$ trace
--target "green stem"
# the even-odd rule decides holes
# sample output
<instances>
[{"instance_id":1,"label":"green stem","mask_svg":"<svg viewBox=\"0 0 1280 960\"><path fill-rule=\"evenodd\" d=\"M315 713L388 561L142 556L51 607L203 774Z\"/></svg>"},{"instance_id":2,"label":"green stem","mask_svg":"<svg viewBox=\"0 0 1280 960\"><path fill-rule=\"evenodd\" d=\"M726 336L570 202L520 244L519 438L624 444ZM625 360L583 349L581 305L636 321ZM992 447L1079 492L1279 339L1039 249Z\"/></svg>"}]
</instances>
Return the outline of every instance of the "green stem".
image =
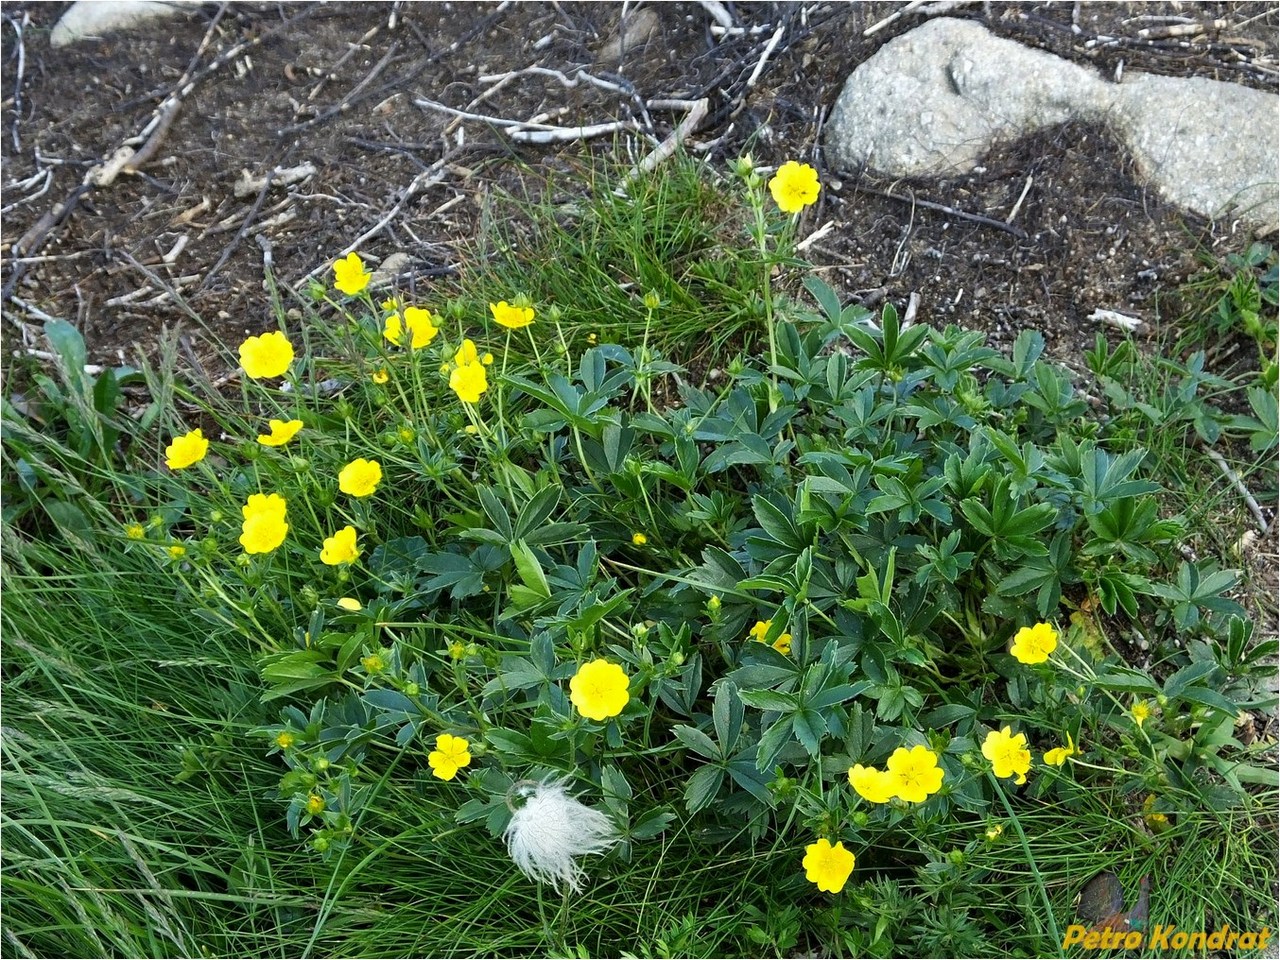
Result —
<instances>
[{"instance_id":1,"label":"green stem","mask_svg":"<svg viewBox=\"0 0 1280 960\"><path fill-rule=\"evenodd\" d=\"M1027 862L1030 868L1046 912L1046 916L1057 954L1060 957L1062 940L1045 883L1034 858L1024 831L998 779L991 770L987 775L1002 803L1020 841Z\"/></svg>"}]
</instances>

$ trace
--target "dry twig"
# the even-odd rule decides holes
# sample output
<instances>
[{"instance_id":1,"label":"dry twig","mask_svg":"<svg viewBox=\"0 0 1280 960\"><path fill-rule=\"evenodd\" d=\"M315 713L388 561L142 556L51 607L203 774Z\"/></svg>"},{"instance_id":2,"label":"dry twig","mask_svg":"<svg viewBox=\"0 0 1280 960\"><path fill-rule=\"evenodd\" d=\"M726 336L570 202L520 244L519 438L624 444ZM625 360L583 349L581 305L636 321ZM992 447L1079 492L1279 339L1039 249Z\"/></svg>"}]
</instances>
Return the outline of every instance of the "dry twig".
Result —
<instances>
[{"instance_id":1,"label":"dry twig","mask_svg":"<svg viewBox=\"0 0 1280 960\"><path fill-rule=\"evenodd\" d=\"M1219 453L1211 447L1204 446L1206 453L1233 486L1240 494L1262 533L1266 533L1269 526L1258 503L1244 484L1241 478Z\"/></svg>"}]
</instances>

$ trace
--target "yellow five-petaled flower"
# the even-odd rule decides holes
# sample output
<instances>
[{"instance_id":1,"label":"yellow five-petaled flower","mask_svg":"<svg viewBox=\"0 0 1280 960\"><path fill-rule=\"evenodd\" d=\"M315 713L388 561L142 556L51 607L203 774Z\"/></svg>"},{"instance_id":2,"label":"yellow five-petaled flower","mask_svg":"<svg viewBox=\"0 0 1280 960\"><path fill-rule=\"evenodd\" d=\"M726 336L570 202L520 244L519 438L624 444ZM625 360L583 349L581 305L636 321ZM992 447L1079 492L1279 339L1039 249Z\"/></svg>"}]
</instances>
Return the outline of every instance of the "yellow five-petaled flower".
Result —
<instances>
[{"instance_id":1,"label":"yellow five-petaled flower","mask_svg":"<svg viewBox=\"0 0 1280 960\"><path fill-rule=\"evenodd\" d=\"M772 619L765 621L759 621L749 630L749 635L754 641L765 642L772 623ZM791 652L791 646L793 638L790 633L782 633L772 642L772 647L784 656L789 656Z\"/></svg>"},{"instance_id":2,"label":"yellow five-petaled flower","mask_svg":"<svg viewBox=\"0 0 1280 960\"><path fill-rule=\"evenodd\" d=\"M268 421L270 432L266 434L258 434L257 443L268 446L281 446L289 442L301 429L303 425L303 421L297 419L286 421L273 418Z\"/></svg>"},{"instance_id":3,"label":"yellow five-petaled flower","mask_svg":"<svg viewBox=\"0 0 1280 960\"><path fill-rule=\"evenodd\" d=\"M850 785L863 799L875 804L889 803L897 794L897 782L893 774L873 767L865 767L859 763L849 768L847 775Z\"/></svg>"},{"instance_id":4,"label":"yellow five-petaled flower","mask_svg":"<svg viewBox=\"0 0 1280 960\"><path fill-rule=\"evenodd\" d=\"M406 307L402 313L394 313L387 317L384 323L383 338L396 345L400 345L406 327L411 335L410 348L419 349L429 345L438 334L439 330L435 323L436 318L427 310L419 307Z\"/></svg>"},{"instance_id":5,"label":"yellow five-petaled flower","mask_svg":"<svg viewBox=\"0 0 1280 960\"><path fill-rule=\"evenodd\" d=\"M988 732L982 747L982 755L991 762L994 774L1000 778L1016 777L1016 784L1025 784L1031 761L1031 755L1027 745L1025 734L1013 735L1009 726L1005 726L1001 730Z\"/></svg>"},{"instance_id":6,"label":"yellow five-petaled flower","mask_svg":"<svg viewBox=\"0 0 1280 960\"><path fill-rule=\"evenodd\" d=\"M903 802L922 803L931 795L940 791L945 772L938 764L937 755L925 746L918 744L909 749L898 747L886 762L888 774L893 777L896 794Z\"/></svg>"},{"instance_id":7,"label":"yellow five-petaled flower","mask_svg":"<svg viewBox=\"0 0 1280 960\"><path fill-rule=\"evenodd\" d=\"M289 528L286 520L287 502L278 494L273 493L268 495L258 494L251 495L242 510L244 521L239 541L247 554L268 553L273 551L281 545Z\"/></svg>"},{"instance_id":8,"label":"yellow five-petaled flower","mask_svg":"<svg viewBox=\"0 0 1280 960\"><path fill-rule=\"evenodd\" d=\"M375 492L382 478L381 464L376 460L367 460L363 458L358 458L343 467L339 474L339 488L341 492L357 497L367 497Z\"/></svg>"},{"instance_id":9,"label":"yellow five-petaled flower","mask_svg":"<svg viewBox=\"0 0 1280 960\"><path fill-rule=\"evenodd\" d=\"M842 842L838 841L834 846L825 838L820 838L814 843L807 845L802 864L806 872L806 879L816 884L819 890L831 893L838 893L846 883L855 865L855 857L853 853L845 849Z\"/></svg>"},{"instance_id":10,"label":"yellow five-petaled flower","mask_svg":"<svg viewBox=\"0 0 1280 960\"><path fill-rule=\"evenodd\" d=\"M619 665L598 658L582 665L570 680L570 700L583 716L600 722L620 714L630 698L628 690L630 679Z\"/></svg>"},{"instance_id":11,"label":"yellow five-petaled flower","mask_svg":"<svg viewBox=\"0 0 1280 960\"><path fill-rule=\"evenodd\" d=\"M781 165L769 183L770 191L779 208L786 213L794 213L815 202L818 196L820 187L816 170L808 164L802 164L792 160Z\"/></svg>"},{"instance_id":12,"label":"yellow five-petaled flower","mask_svg":"<svg viewBox=\"0 0 1280 960\"><path fill-rule=\"evenodd\" d=\"M1033 626L1021 628L1015 636L1010 652L1022 664L1036 664L1046 661L1058 644L1058 634L1051 624L1038 623Z\"/></svg>"},{"instance_id":13,"label":"yellow five-petaled flower","mask_svg":"<svg viewBox=\"0 0 1280 960\"><path fill-rule=\"evenodd\" d=\"M1065 747L1059 747L1051 749L1045 752L1043 756L1043 761L1047 764L1055 766L1061 766L1068 758L1076 755L1080 752L1074 743L1070 733L1065 734L1067 742Z\"/></svg>"},{"instance_id":14,"label":"yellow five-petaled flower","mask_svg":"<svg viewBox=\"0 0 1280 960\"><path fill-rule=\"evenodd\" d=\"M197 428L185 434L175 438L165 450L166 464L170 469L176 470L185 468L198 462L206 456L210 442L203 436L202 429Z\"/></svg>"},{"instance_id":15,"label":"yellow five-petaled flower","mask_svg":"<svg viewBox=\"0 0 1280 960\"><path fill-rule=\"evenodd\" d=\"M324 564L334 566L353 562L358 558L360 551L357 545L357 532L353 526L348 525L337 531L332 537L325 538L320 555L320 559Z\"/></svg>"},{"instance_id":16,"label":"yellow five-petaled flower","mask_svg":"<svg viewBox=\"0 0 1280 960\"><path fill-rule=\"evenodd\" d=\"M480 361L466 363L456 367L450 373L449 386L463 403L474 404L479 402L481 395L488 389L486 369Z\"/></svg>"},{"instance_id":17,"label":"yellow five-petaled flower","mask_svg":"<svg viewBox=\"0 0 1280 960\"><path fill-rule=\"evenodd\" d=\"M442 733L436 739L436 749L429 753L428 762L434 776L442 780L453 780L459 770L469 765L471 761L468 741L464 738Z\"/></svg>"},{"instance_id":18,"label":"yellow five-petaled flower","mask_svg":"<svg viewBox=\"0 0 1280 960\"><path fill-rule=\"evenodd\" d=\"M258 336L252 336L243 341L239 348L240 363L247 375L255 379L270 378L282 375L286 372L294 358L294 348L283 332L272 331Z\"/></svg>"},{"instance_id":19,"label":"yellow five-petaled flower","mask_svg":"<svg viewBox=\"0 0 1280 960\"><path fill-rule=\"evenodd\" d=\"M534 323L535 312L532 307L507 304L505 300L495 304L490 302L489 306L494 319L499 325L511 329L519 329Z\"/></svg>"},{"instance_id":20,"label":"yellow five-petaled flower","mask_svg":"<svg viewBox=\"0 0 1280 960\"><path fill-rule=\"evenodd\" d=\"M372 274L365 270L363 262L357 253L351 252L343 259L335 262L333 266L335 277L335 288L348 295L357 295L367 287Z\"/></svg>"}]
</instances>

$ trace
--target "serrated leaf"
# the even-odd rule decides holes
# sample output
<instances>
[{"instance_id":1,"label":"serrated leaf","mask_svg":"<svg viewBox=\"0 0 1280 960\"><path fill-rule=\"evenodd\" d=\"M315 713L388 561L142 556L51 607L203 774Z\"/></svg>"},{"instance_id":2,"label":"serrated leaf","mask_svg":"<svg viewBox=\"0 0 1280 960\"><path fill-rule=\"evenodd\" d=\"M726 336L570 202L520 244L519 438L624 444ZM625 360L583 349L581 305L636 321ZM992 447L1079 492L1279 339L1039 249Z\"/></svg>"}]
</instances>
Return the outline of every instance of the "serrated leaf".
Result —
<instances>
[{"instance_id":1,"label":"serrated leaf","mask_svg":"<svg viewBox=\"0 0 1280 960\"><path fill-rule=\"evenodd\" d=\"M697 728L682 724L673 727L673 734L688 748L706 759L717 760L722 758L722 751L709 736Z\"/></svg>"},{"instance_id":2,"label":"serrated leaf","mask_svg":"<svg viewBox=\"0 0 1280 960\"><path fill-rule=\"evenodd\" d=\"M692 775L686 785L684 796L687 809L690 814L695 814L709 805L715 798L723 782L725 772L721 767L708 765L700 768Z\"/></svg>"}]
</instances>

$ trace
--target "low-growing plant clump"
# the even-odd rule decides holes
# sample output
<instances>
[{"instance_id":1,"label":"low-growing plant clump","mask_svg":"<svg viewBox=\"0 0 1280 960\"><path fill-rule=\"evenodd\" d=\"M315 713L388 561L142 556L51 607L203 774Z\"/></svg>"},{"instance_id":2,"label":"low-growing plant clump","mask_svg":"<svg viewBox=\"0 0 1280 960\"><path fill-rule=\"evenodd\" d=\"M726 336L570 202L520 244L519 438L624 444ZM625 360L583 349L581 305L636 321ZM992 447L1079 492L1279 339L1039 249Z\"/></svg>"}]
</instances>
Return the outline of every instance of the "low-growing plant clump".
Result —
<instances>
[{"instance_id":1,"label":"low-growing plant clump","mask_svg":"<svg viewBox=\"0 0 1280 960\"><path fill-rule=\"evenodd\" d=\"M1263 680L1277 645L1254 638L1252 613L1231 596L1241 574L1212 558L1185 555L1190 519L1167 498L1132 405L1102 420L1029 331L1003 356L972 331L904 325L890 305L878 315L844 303L795 256L795 222L821 189L812 167L789 161L769 177L744 157L731 172L749 229L731 258L765 349L698 387L657 346L669 301L652 288L629 291L646 326L637 341L611 342L569 296L545 303L516 288L460 293L437 304L371 295L365 262L351 252L280 321L240 345L238 396L184 386L169 372L146 371L154 403L139 424L125 425L115 404L130 373L41 385L71 425L53 456L32 412L6 405L7 524L67 549L126 555L161 576L193 628L231 641L259 667L259 717L236 743L219 742L217 766L264 752L279 769L277 808L258 808L267 835L274 815L327 871L326 911L354 871L410 846L424 871L456 871L458 851L512 857L503 888L536 896L543 949L575 950L574 911L640 862L664 885L762 857L770 885L720 941L681 921L649 940L599 939L589 949L640 955L816 949L867 955L1059 951L1080 883L1112 864L1130 881L1166 870L1176 832L1232 820L1277 780L1264 744L1236 739L1241 713L1275 701ZM1196 406L1212 435L1234 437L1274 464L1276 426L1256 417ZM1123 393L1117 355L1101 338L1089 363L1117 404ZM213 775L208 745L182 752L183 783ZM32 576L56 569L58 552L18 546ZM1125 657L1136 633L1153 656L1150 668ZM1253 902L1228 919L1239 926L1265 918ZM389 796L417 818L411 825L385 814ZM560 896L555 922L544 911L542 886ZM676 838L684 862L651 859ZM1079 828L1112 823L1103 847ZM131 469L114 476L126 432Z\"/></svg>"}]
</instances>

